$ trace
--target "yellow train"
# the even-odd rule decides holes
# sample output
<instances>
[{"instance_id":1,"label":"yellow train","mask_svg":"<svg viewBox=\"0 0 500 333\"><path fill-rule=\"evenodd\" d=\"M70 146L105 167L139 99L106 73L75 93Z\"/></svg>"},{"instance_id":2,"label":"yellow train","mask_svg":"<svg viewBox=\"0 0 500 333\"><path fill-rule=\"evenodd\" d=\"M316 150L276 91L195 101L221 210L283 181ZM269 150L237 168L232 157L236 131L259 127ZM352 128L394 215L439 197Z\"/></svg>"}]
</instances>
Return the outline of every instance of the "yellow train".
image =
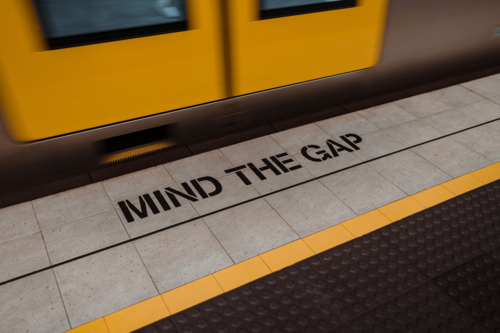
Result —
<instances>
[{"instance_id":1,"label":"yellow train","mask_svg":"<svg viewBox=\"0 0 500 333\"><path fill-rule=\"evenodd\" d=\"M496 0L88 0L1 0L0 5L0 99L1 113L0 136L0 182L4 186L94 164L110 155L158 142L183 142L223 131L230 131L276 117L298 112L308 112L321 104L332 104L390 90L431 77L448 74L465 66L500 61L500 38L494 38L500 26L500 2ZM109 143L128 134L128 144L97 148L102 141ZM139 133L149 133L153 139L144 141Z\"/></svg>"}]
</instances>

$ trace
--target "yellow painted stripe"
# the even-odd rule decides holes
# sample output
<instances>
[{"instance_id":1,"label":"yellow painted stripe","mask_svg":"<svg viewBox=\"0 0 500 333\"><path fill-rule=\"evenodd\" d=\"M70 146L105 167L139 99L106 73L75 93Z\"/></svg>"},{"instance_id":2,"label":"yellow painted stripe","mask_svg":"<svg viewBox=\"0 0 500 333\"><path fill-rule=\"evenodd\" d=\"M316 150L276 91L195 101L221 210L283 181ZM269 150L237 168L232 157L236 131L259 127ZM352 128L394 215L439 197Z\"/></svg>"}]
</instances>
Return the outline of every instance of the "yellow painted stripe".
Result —
<instances>
[{"instance_id":1,"label":"yellow painted stripe","mask_svg":"<svg viewBox=\"0 0 500 333\"><path fill-rule=\"evenodd\" d=\"M80 326L68 331L70 333L109 333L109 331L106 325L104 318L100 318L98 319Z\"/></svg>"},{"instance_id":2,"label":"yellow painted stripe","mask_svg":"<svg viewBox=\"0 0 500 333\"><path fill-rule=\"evenodd\" d=\"M268 275L271 271L261 258L257 256L222 270L213 274L215 278L224 291L225 292L232 290L257 279L263 276Z\"/></svg>"},{"instance_id":3,"label":"yellow painted stripe","mask_svg":"<svg viewBox=\"0 0 500 333\"><path fill-rule=\"evenodd\" d=\"M169 291L161 295L171 313L174 314L210 299L223 293L223 290L215 279L213 275L209 275L177 288Z\"/></svg>"},{"instance_id":4,"label":"yellow painted stripe","mask_svg":"<svg viewBox=\"0 0 500 333\"><path fill-rule=\"evenodd\" d=\"M127 333L145 326L157 321L170 315L170 313L161 296L156 296L106 316L104 318L109 329L109 333Z\"/></svg>"},{"instance_id":5,"label":"yellow painted stripe","mask_svg":"<svg viewBox=\"0 0 500 333\"><path fill-rule=\"evenodd\" d=\"M374 211L364 214L352 219L341 224L356 237L360 237L368 233L383 227L391 223L391 221L386 217L378 210L374 210Z\"/></svg>"},{"instance_id":6,"label":"yellow painted stripe","mask_svg":"<svg viewBox=\"0 0 500 333\"><path fill-rule=\"evenodd\" d=\"M138 321L132 318L144 318L144 323L141 327L167 316L186 309L228 291L232 290L285 267L292 265L313 255L327 250L353 239L374 231L403 218L486 184L500 179L500 162L462 176L377 209L329 228L247 260L205 277L199 279L149 300L136 304L105 317L91 322L69 331L73 333L108 333L132 331L138 328ZM159 312L152 312L150 306L157 301L161 296L165 304L158 303ZM122 331L114 330L118 322L123 317ZM160 318L158 313L164 313ZM128 314L132 319L126 318Z\"/></svg>"},{"instance_id":7,"label":"yellow painted stripe","mask_svg":"<svg viewBox=\"0 0 500 333\"><path fill-rule=\"evenodd\" d=\"M412 196L414 199L426 208L428 208L450 199L456 195L441 185L429 189L416 194Z\"/></svg>"},{"instance_id":8,"label":"yellow painted stripe","mask_svg":"<svg viewBox=\"0 0 500 333\"><path fill-rule=\"evenodd\" d=\"M426 209L422 205L417 202L414 198L410 197L405 198L397 201L382 207L378 209L378 210L392 222L395 222L420 211Z\"/></svg>"},{"instance_id":9,"label":"yellow painted stripe","mask_svg":"<svg viewBox=\"0 0 500 333\"><path fill-rule=\"evenodd\" d=\"M483 185L484 183L470 174L468 174L454 179L442 184L446 188L452 192L456 195L459 195L465 193Z\"/></svg>"},{"instance_id":10,"label":"yellow painted stripe","mask_svg":"<svg viewBox=\"0 0 500 333\"><path fill-rule=\"evenodd\" d=\"M315 254L307 244L302 240L298 240L291 243L282 246L260 255L260 256L267 266L274 272L308 258Z\"/></svg>"}]
</instances>

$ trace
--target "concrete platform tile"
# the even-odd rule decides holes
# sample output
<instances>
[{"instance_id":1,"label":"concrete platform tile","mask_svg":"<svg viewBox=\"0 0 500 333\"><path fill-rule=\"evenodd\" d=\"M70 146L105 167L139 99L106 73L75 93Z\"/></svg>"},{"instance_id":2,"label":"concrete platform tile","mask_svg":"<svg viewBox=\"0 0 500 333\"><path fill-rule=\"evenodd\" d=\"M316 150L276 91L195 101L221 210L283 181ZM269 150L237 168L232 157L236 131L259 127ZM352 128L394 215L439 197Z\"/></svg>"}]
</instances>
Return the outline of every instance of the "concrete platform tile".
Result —
<instances>
[{"instance_id":1,"label":"concrete platform tile","mask_svg":"<svg viewBox=\"0 0 500 333\"><path fill-rule=\"evenodd\" d=\"M451 138L444 138L412 149L411 150L453 177L461 176L484 167L490 165L492 162L469 149Z\"/></svg>"},{"instance_id":2,"label":"concrete platform tile","mask_svg":"<svg viewBox=\"0 0 500 333\"><path fill-rule=\"evenodd\" d=\"M490 98L495 97L500 95L500 81L489 77L483 78L467 82L460 84L465 88L470 90L477 94L482 96L486 98Z\"/></svg>"},{"instance_id":3,"label":"concrete platform tile","mask_svg":"<svg viewBox=\"0 0 500 333\"><path fill-rule=\"evenodd\" d=\"M363 141L359 144L360 150L355 150L353 153L359 158L364 161L365 161L387 154L406 148L404 146L395 140L387 134L381 130L373 132L362 135L362 139Z\"/></svg>"},{"instance_id":4,"label":"concrete platform tile","mask_svg":"<svg viewBox=\"0 0 500 333\"><path fill-rule=\"evenodd\" d=\"M35 233L39 231L38 223L31 202L26 202L24 203L0 209L0 243Z\"/></svg>"},{"instance_id":5,"label":"concrete platform tile","mask_svg":"<svg viewBox=\"0 0 500 333\"><path fill-rule=\"evenodd\" d=\"M135 245L151 276L155 284L161 293L165 292L227 267L234 263L202 220L199 220L135 241Z\"/></svg>"},{"instance_id":6,"label":"concrete platform tile","mask_svg":"<svg viewBox=\"0 0 500 333\"><path fill-rule=\"evenodd\" d=\"M479 124L480 123L476 120L467 116L458 110L456 109L442 112L428 117L422 118L423 121L445 134L448 134L462 130Z\"/></svg>"},{"instance_id":7,"label":"concrete platform tile","mask_svg":"<svg viewBox=\"0 0 500 333\"><path fill-rule=\"evenodd\" d=\"M494 102L495 103L500 105L500 95L495 97L490 98L490 100Z\"/></svg>"},{"instance_id":8,"label":"concrete platform tile","mask_svg":"<svg viewBox=\"0 0 500 333\"><path fill-rule=\"evenodd\" d=\"M41 230L55 227L67 223L75 221L113 209L111 202L101 183L96 183L53 195L32 201Z\"/></svg>"},{"instance_id":9,"label":"concrete platform tile","mask_svg":"<svg viewBox=\"0 0 500 333\"><path fill-rule=\"evenodd\" d=\"M269 136L265 136L259 138L243 142L220 149L220 150L224 155L234 166L238 166L252 162L256 165L260 164L262 159L265 158L282 153L286 150L279 145Z\"/></svg>"},{"instance_id":10,"label":"concrete platform tile","mask_svg":"<svg viewBox=\"0 0 500 333\"><path fill-rule=\"evenodd\" d=\"M172 177L178 184L202 177L207 176L218 178L226 175L224 170L233 168L233 166L219 150L214 150L212 151L189 157L165 164L165 166Z\"/></svg>"},{"instance_id":11,"label":"concrete platform tile","mask_svg":"<svg viewBox=\"0 0 500 333\"><path fill-rule=\"evenodd\" d=\"M240 262L300 238L290 227L262 198L255 201L223 211L219 213L203 218L216 237L231 257L236 262Z\"/></svg>"},{"instance_id":12,"label":"concrete platform tile","mask_svg":"<svg viewBox=\"0 0 500 333\"><path fill-rule=\"evenodd\" d=\"M376 126L380 129L386 128L406 122L416 119L413 115L409 113L397 105L393 103L389 103L356 112L357 114L364 118Z\"/></svg>"},{"instance_id":13,"label":"concrete platform tile","mask_svg":"<svg viewBox=\"0 0 500 333\"><path fill-rule=\"evenodd\" d=\"M195 202L192 203L198 213L202 215L216 211L242 202L254 198L258 196L258 194L254 188L250 185L245 185L241 179L235 174L230 174L230 175L217 179L220 183L222 187L222 191L219 195ZM208 191L213 191L213 186L201 182L202 187ZM281 175L280 177L285 177L287 176ZM211 186L211 188L207 187Z\"/></svg>"},{"instance_id":14,"label":"concrete platform tile","mask_svg":"<svg viewBox=\"0 0 500 333\"><path fill-rule=\"evenodd\" d=\"M265 180L259 180L252 183L252 185L257 192L261 195L265 194L285 188L314 178L313 176L306 168L302 167L302 168L282 174L277 176L273 174ZM294 165L299 163L295 163Z\"/></svg>"},{"instance_id":15,"label":"concrete platform tile","mask_svg":"<svg viewBox=\"0 0 500 333\"><path fill-rule=\"evenodd\" d=\"M132 244L127 244L100 253L89 256L55 268L54 271L72 327L78 326L152 297L159 295L144 265Z\"/></svg>"},{"instance_id":16,"label":"concrete platform tile","mask_svg":"<svg viewBox=\"0 0 500 333\"><path fill-rule=\"evenodd\" d=\"M304 237L335 225L357 216L357 215L318 181L314 181L267 197L265 199L292 228L299 236Z\"/></svg>"},{"instance_id":17,"label":"concrete platform tile","mask_svg":"<svg viewBox=\"0 0 500 333\"><path fill-rule=\"evenodd\" d=\"M407 196L405 193L388 180L367 165L361 165L320 179L320 182L323 184L348 206L359 215L363 214L400 199Z\"/></svg>"},{"instance_id":18,"label":"concrete platform tile","mask_svg":"<svg viewBox=\"0 0 500 333\"><path fill-rule=\"evenodd\" d=\"M316 177L325 175L332 172L363 162L353 153L345 152L341 152L339 156L320 162L311 161L306 158L301 154L294 155L293 157L301 166L309 171L312 175ZM323 150L329 153L329 148L326 146L321 146L317 151Z\"/></svg>"},{"instance_id":19,"label":"concrete platform tile","mask_svg":"<svg viewBox=\"0 0 500 333\"><path fill-rule=\"evenodd\" d=\"M407 122L384 129L384 132L401 143L405 146L408 147L437 138L444 135L440 132L420 119Z\"/></svg>"},{"instance_id":20,"label":"concrete platform tile","mask_svg":"<svg viewBox=\"0 0 500 333\"><path fill-rule=\"evenodd\" d=\"M315 124L307 124L309 125L302 126L288 130L276 133L270 136L291 155L298 154L305 145L319 143L324 144L325 141L331 138L329 134L328 134Z\"/></svg>"},{"instance_id":21,"label":"concrete platform tile","mask_svg":"<svg viewBox=\"0 0 500 333\"><path fill-rule=\"evenodd\" d=\"M164 166L158 166L156 167L150 168L103 181L102 183L112 201L114 206L118 208L117 202L124 200L129 200L132 202L138 202L138 196L168 187L178 188L178 186L167 171Z\"/></svg>"},{"instance_id":22,"label":"concrete platform tile","mask_svg":"<svg viewBox=\"0 0 500 333\"><path fill-rule=\"evenodd\" d=\"M500 118L500 105L499 105L488 100L485 100L478 102L456 109L459 111L471 118L472 118L482 123L485 122Z\"/></svg>"},{"instance_id":23,"label":"concrete platform tile","mask_svg":"<svg viewBox=\"0 0 500 333\"><path fill-rule=\"evenodd\" d=\"M52 264L59 263L106 247L129 239L129 238L122 224L115 211L110 211L75 222L63 225L55 228L49 229L43 231L43 236Z\"/></svg>"},{"instance_id":24,"label":"concrete platform tile","mask_svg":"<svg viewBox=\"0 0 500 333\"><path fill-rule=\"evenodd\" d=\"M430 96L446 104L455 108L473 103L484 99L483 97L476 94L467 89L466 89L459 85L455 85L447 88L437 90L429 93Z\"/></svg>"},{"instance_id":25,"label":"concrete platform tile","mask_svg":"<svg viewBox=\"0 0 500 333\"><path fill-rule=\"evenodd\" d=\"M356 113L351 113L328 119L321 121L315 123L326 132L332 136L338 136L353 133L360 135L378 130L378 128L360 116Z\"/></svg>"},{"instance_id":26,"label":"concrete platform tile","mask_svg":"<svg viewBox=\"0 0 500 333\"><path fill-rule=\"evenodd\" d=\"M452 138L460 143L493 162L500 162L500 132L496 131L488 126L481 126L452 136Z\"/></svg>"},{"instance_id":27,"label":"concrete platform tile","mask_svg":"<svg viewBox=\"0 0 500 333\"><path fill-rule=\"evenodd\" d=\"M48 270L19 280L2 286L0 286L0 332L15 332L38 333L42 332L59 333L65 332L71 328L68 321L60 294L52 270Z\"/></svg>"},{"instance_id":28,"label":"concrete platform tile","mask_svg":"<svg viewBox=\"0 0 500 333\"><path fill-rule=\"evenodd\" d=\"M407 111L416 117L421 118L434 114L447 110L451 109L452 107L442 102L427 93L396 101L394 103Z\"/></svg>"},{"instance_id":29,"label":"concrete platform tile","mask_svg":"<svg viewBox=\"0 0 500 333\"><path fill-rule=\"evenodd\" d=\"M414 194L452 179L450 176L412 151L404 151L369 163L370 166L409 195Z\"/></svg>"},{"instance_id":30,"label":"concrete platform tile","mask_svg":"<svg viewBox=\"0 0 500 333\"><path fill-rule=\"evenodd\" d=\"M41 269L50 265L43 241L40 233L36 233L31 235L19 238L6 242L0 244L0 283L16 277Z\"/></svg>"}]
</instances>

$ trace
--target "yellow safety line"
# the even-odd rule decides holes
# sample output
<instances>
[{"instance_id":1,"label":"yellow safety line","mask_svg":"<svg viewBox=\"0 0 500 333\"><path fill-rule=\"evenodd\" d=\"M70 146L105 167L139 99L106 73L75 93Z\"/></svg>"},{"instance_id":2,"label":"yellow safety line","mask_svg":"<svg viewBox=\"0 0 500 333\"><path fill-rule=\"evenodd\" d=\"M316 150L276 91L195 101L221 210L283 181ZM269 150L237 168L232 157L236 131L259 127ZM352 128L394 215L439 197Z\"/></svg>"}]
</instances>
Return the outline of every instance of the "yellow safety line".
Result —
<instances>
[{"instance_id":1,"label":"yellow safety line","mask_svg":"<svg viewBox=\"0 0 500 333\"><path fill-rule=\"evenodd\" d=\"M160 319L184 310L230 290L234 289L276 271L353 239L364 235L403 218L486 184L500 179L500 162L415 194L306 237L287 244L194 281L149 299L68 331L72 333L124 333L133 331L150 324Z\"/></svg>"}]
</instances>

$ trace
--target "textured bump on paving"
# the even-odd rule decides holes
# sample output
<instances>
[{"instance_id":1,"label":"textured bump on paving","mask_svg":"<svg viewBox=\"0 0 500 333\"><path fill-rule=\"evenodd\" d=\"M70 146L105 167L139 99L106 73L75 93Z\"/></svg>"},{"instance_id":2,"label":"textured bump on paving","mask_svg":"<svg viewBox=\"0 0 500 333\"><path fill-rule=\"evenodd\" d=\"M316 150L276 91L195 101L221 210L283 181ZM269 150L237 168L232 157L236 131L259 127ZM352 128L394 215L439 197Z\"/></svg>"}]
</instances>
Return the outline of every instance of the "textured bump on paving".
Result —
<instances>
[{"instance_id":1,"label":"textured bump on paving","mask_svg":"<svg viewBox=\"0 0 500 333\"><path fill-rule=\"evenodd\" d=\"M487 333L488 331L471 316L466 312L437 286L431 282L427 282L395 298L390 300L362 315L342 325L333 332L342 333L381 332L431 333L446 332L455 333Z\"/></svg>"},{"instance_id":2,"label":"textured bump on paving","mask_svg":"<svg viewBox=\"0 0 500 333\"><path fill-rule=\"evenodd\" d=\"M263 300L276 318L280 326L284 328L286 332L326 332L346 319L367 310L362 304L362 300L355 295L355 290L344 285L332 273L318 258L311 258L255 281L252 286Z\"/></svg>"},{"instance_id":3,"label":"textured bump on paving","mask_svg":"<svg viewBox=\"0 0 500 333\"><path fill-rule=\"evenodd\" d=\"M475 258L460 266L437 277L435 281L442 289L488 329L491 332L500 333L500 264L487 254L479 257Z\"/></svg>"},{"instance_id":4,"label":"textured bump on paving","mask_svg":"<svg viewBox=\"0 0 500 333\"><path fill-rule=\"evenodd\" d=\"M500 298L498 294L500 287L500 180L425 210L388 226L324 252L148 326L135 332L147 333L190 333L297 332L304 333L323 332L334 333L445 332L476 333L491 332L500 333Z\"/></svg>"},{"instance_id":5,"label":"textured bump on paving","mask_svg":"<svg viewBox=\"0 0 500 333\"><path fill-rule=\"evenodd\" d=\"M415 262L418 268L424 272L427 277L431 278L487 251L500 244L500 220L499 216L500 184L496 182L457 197L411 216L377 231L382 235L388 238L390 243L402 252L404 256Z\"/></svg>"},{"instance_id":6,"label":"textured bump on paving","mask_svg":"<svg viewBox=\"0 0 500 333\"><path fill-rule=\"evenodd\" d=\"M208 301L176 314L173 317L178 326L181 333L204 332L202 333L215 332L236 332L240 333L253 332L282 332L282 330L276 327L274 319L253 290L249 286L244 286L214 298Z\"/></svg>"},{"instance_id":7,"label":"textured bump on paving","mask_svg":"<svg viewBox=\"0 0 500 333\"><path fill-rule=\"evenodd\" d=\"M344 284L355 290L355 294L362 299L365 308L372 308L389 299L410 289L426 280L414 264L394 248L390 246L388 241L377 233L373 232L362 237L353 240L320 254L320 258Z\"/></svg>"}]
</instances>

